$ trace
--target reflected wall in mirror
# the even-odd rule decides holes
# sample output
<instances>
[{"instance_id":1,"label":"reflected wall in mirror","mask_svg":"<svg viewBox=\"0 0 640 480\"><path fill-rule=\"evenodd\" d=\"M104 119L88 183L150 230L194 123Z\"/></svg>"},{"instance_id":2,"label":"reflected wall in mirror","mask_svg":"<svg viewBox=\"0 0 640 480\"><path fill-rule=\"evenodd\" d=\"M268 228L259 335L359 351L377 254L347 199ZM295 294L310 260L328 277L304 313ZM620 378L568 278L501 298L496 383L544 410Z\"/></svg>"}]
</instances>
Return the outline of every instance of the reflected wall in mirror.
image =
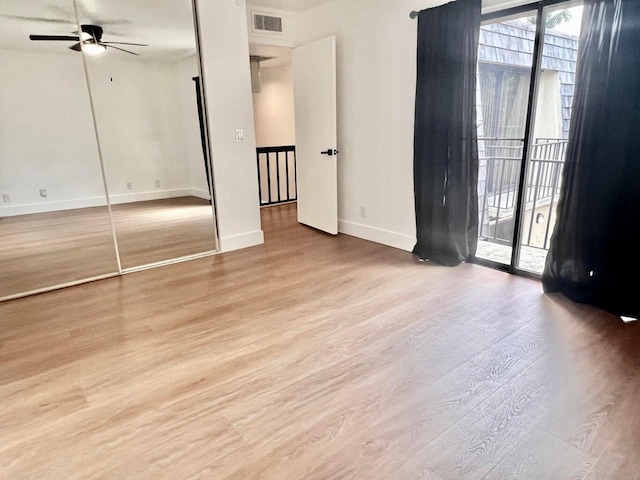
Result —
<instances>
[{"instance_id":1,"label":"reflected wall in mirror","mask_svg":"<svg viewBox=\"0 0 640 480\"><path fill-rule=\"evenodd\" d=\"M83 49L92 97L121 262L124 269L133 268L214 251L217 247L205 141L203 143L197 91L199 70L191 0L175 0L159 3L152 0L142 0L134 2L75 0L82 30L88 31Z\"/></svg>"},{"instance_id":2,"label":"reflected wall in mirror","mask_svg":"<svg viewBox=\"0 0 640 480\"><path fill-rule=\"evenodd\" d=\"M28 35L72 35L77 26L72 0L51 0L41 1L3 0L0 22L0 298L7 297L119 272L100 162L82 59L78 53L68 49L70 42L50 41L31 41Z\"/></svg>"}]
</instances>

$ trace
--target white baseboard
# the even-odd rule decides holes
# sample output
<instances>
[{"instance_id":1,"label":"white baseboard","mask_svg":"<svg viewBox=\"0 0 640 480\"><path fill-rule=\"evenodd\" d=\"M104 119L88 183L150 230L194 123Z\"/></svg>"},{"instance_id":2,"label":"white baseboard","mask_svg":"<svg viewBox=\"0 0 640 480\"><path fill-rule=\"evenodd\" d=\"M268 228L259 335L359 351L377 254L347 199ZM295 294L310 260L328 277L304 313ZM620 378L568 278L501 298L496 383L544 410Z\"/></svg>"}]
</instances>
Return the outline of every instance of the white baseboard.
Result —
<instances>
[{"instance_id":1,"label":"white baseboard","mask_svg":"<svg viewBox=\"0 0 640 480\"><path fill-rule=\"evenodd\" d=\"M412 251L417 240L413 237L399 233L344 220L339 220L339 232L348 235L389 246L395 248L406 251Z\"/></svg>"},{"instance_id":2,"label":"white baseboard","mask_svg":"<svg viewBox=\"0 0 640 480\"><path fill-rule=\"evenodd\" d=\"M53 201L31 204L24 204L12 206L6 206L0 207L0 217L7 217L32 214L53 212L60 211L94 207L105 206L107 201L102 197L92 197L88 198L69 200Z\"/></svg>"},{"instance_id":3,"label":"white baseboard","mask_svg":"<svg viewBox=\"0 0 640 480\"><path fill-rule=\"evenodd\" d=\"M206 200L211 200L211 196L208 191L200 189L192 188L191 190L190 188L191 194L191 196Z\"/></svg>"},{"instance_id":4,"label":"white baseboard","mask_svg":"<svg viewBox=\"0 0 640 480\"><path fill-rule=\"evenodd\" d=\"M79 199L55 201L48 201L40 203L26 204L11 206L4 206L0 207L0 217L9 217L22 215L88 208L93 207L106 206L106 201L104 197L92 197ZM129 203L156 200L189 196L194 196L206 199L210 199L208 192L197 189L185 188L181 189L163 190L111 195L111 204L115 205Z\"/></svg>"},{"instance_id":5,"label":"white baseboard","mask_svg":"<svg viewBox=\"0 0 640 480\"><path fill-rule=\"evenodd\" d=\"M220 238L220 252L229 252L263 244L264 242L264 234L262 230L257 230L259 231L245 233L243 234Z\"/></svg>"},{"instance_id":6,"label":"white baseboard","mask_svg":"<svg viewBox=\"0 0 640 480\"><path fill-rule=\"evenodd\" d=\"M161 190L153 191L111 195L110 199L112 205L148 201L191 196L191 188L185 188L183 189Z\"/></svg>"}]
</instances>

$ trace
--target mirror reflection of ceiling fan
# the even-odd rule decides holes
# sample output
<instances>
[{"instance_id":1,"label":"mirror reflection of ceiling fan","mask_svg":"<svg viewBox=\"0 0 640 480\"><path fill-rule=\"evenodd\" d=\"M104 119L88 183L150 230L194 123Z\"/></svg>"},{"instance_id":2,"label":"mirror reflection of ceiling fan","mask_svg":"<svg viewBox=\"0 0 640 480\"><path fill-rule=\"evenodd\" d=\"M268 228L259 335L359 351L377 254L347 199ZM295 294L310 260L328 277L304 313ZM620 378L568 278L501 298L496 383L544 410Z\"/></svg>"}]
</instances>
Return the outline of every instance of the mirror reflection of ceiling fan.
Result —
<instances>
[{"instance_id":1,"label":"mirror reflection of ceiling fan","mask_svg":"<svg viewBox=\"0 0 640 480\"><path fill-rule=\"evenodd\" d=\"M67 42L74 41L78 43L68 48L78 52L82 51L90 55L98 55L103 53L109 48L117 50L134 55L139 55L139 54L114 45L122 45L144 47L149 46L145 44L122 42L108 42L102 40L103 34L103 29L101 26L85 24L81 26L81 30L85 35L80 34L76 36L56 35L29 35L31 41L63 41Z\"/></svg>"}]
</instances>

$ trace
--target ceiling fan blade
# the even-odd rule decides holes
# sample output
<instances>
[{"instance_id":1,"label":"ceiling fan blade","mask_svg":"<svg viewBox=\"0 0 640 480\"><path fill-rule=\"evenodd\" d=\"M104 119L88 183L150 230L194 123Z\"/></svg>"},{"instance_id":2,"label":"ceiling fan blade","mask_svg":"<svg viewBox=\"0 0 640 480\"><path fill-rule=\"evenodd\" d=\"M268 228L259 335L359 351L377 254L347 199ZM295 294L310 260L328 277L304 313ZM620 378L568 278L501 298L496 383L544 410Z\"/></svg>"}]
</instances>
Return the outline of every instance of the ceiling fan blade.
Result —
<instances>
[{"instance_id":1,"label":"ceiling fan blade","mask_svg":"<svg viewBox=\"0 0 640 480\"><path fill-rule=\"evenodd\" d=\"M78 43L70 47L68 48L70 49L78 52L82 51L82 48L80 43Z\"/></svg>"},{"instance_id":2,"label":"ceiling fan blade","mask_svg":"<svg viewBox=\"0 0 640 480\"><path fill-rule=\"evenodd\" d=\"M30 35L29 38L33 41L78 41L81 39L77 36L73 36L53 35Z\"/></svg>"},{"instance_id":3,"label":"ceiling fan blade","mask_svg":"<svg viewBox=\"0 0 640 480\"><path fill-rule=\"evenodd\" d=\"M134 43L122 42L107 42L103 41L100 43L107 45L126 45L137 46L146 47L149 45L145 44Z\"/></svg>"},{"instance_id":4,"label":"ceiling fan blade","mask_svg":"<svg viewBox=\"0 0 640 480\"><path fill-rule=\"evenodd\" d=\"M110 45L105 45L106 47L111 48L122 51L123 52L138 56L140 56L140 54L129 51L121 48Z\"/></svg>"}]
</instances>

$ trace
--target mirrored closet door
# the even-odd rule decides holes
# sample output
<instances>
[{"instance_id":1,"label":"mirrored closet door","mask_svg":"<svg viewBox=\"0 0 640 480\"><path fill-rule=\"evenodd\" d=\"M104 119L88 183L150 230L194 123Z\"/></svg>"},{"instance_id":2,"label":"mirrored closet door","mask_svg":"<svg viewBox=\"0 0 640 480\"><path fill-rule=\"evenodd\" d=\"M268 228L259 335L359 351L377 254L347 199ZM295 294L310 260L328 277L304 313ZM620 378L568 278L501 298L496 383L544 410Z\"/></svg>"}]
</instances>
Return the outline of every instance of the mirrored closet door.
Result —
<instances>
[{"instance_id":1,"label":"mirrored closet door","mask_svg":"<svg viewBox=\"0 0 640 480\"><path fill-rule=\"evenodd\" d=\"M77 0L78 13L87 44L83 48L94 106L109 195L122 266L126 270L172 259L202 254L216 249L215 225L202 138L197 93L199 70L192 4L190 0L176 0L159 5L154 0L143 0L134 2Z\"/></svg>"},{"instance_id":2,"label":"mirrored closet door","mask_svg":"<svg viewBox=\"0 0 640 480\"><path fill-rule=\"evenodd\" d=\"M0 298L118 273L118 266L91 110L82 57L65 47L67 42L30 40L30 35L71 35L77 28L72 0L48 0L44 2L16 0L3 0L0 24Z\"/></svg>"},{"instance_id":3,"label":"mirrored closet door","mask_svg":"<svg viewBox=\"0 0 640 480\"><path fill-rule=\"evenodd\" d=\"M203 104L192 0L176 0L159 4L151 0L133 2L74 0L4 0L0 20L0 248L0 300L216 252L217 244L205 111Z\"/></svg>"}]
</instances>

